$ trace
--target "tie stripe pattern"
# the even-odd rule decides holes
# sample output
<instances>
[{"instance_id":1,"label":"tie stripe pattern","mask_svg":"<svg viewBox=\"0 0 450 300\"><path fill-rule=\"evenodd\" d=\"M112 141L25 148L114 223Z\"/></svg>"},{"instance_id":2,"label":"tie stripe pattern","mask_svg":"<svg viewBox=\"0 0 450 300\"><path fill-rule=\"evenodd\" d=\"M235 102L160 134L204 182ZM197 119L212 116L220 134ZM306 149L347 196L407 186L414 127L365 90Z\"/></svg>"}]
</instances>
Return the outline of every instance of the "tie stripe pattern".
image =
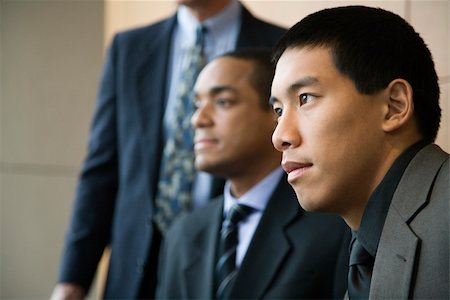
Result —
<instances>
[{"instance_id":1,"label":"tie stripe pattern","mask_svg":"<svg viewBox=\"0 0 450 300\"><path fill-rule=\"evenodd\" d=\"M164 234L167 230L173 220L181 211L190 210L192 199L192 186L195 175L193 144L193 130L190 124L190 120L194 111L193 98L193 89L196 78L205 63L203 48L204 48L204 37L206 32L206 28L202 26L197 29L197 33L195 45L189 49L184 59L182 69L180 82L177 93L177 97L174 107L174 113L170 125L170 132L163 150L155 207L154 220L160 231Z\"/></svg>"},{"instance_id":2,"label":"tie stripe pattern","mask_svg":"<svg viewBox=\"0 0 450 300\"><path fill-rule=\"evenodd\" d=\"M236 277L238 270L236 267L236 253L238 242L238 224L249 216L255 209L246 205L236 204L229 211L223 225L221 232L219 251L220 255L215 270L217 287L216 292L216 299L228 299L229 293Z\"/></svg>"},{"instance_id":3,"label":"tie stripe pattern","mask_svg":"<svg viewBox=\"0 0 450 300\"><path fill-rule=\"evenodd\" d=\"M369 254L359 242L356 237L353 237L350 247L349 271L348 276L348 295L350 300L357 299L368 299L369 297L370 286L374 262L374 258Z\"/></svg>"}]
</instances>

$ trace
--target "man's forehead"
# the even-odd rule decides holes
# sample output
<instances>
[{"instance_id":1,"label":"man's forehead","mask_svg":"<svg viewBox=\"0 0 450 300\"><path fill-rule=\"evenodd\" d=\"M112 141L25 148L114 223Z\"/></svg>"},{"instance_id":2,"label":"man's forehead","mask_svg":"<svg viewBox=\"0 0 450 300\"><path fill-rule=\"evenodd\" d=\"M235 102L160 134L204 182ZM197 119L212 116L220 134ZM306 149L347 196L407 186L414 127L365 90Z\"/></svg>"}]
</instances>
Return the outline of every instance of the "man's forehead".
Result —
<instances>
[{"instance_id":1,"label":"man's forehead","mask_svg":"<svg viewBox=\"0 0 450 300\"><path fill-rule=\"evenodd\" d=\"M215 59L206 65L200 73L199 77L206 77L207 80L211 76L219 77L219 78L223 77L227 77L239 75L243 73L250 69L251 65L249 61L232 57L219 57Z\"/></svg>"},{"instance_id":2,"label":"man's forehead","mask_svg":"<svg viewBox=\"0 0 450 300\"><path fill-rule=\"evenodd\" d=\"M325 61L333 61L333 56L331 47L325 46L311 46L305 45L307 46L297 46L289 47L282 53L277 61L276 65L276 69L283 65L287 65L288 66L292 64L294 58L297 60L314 60L314 57L318 56L322 57ZM323 60L319 61L315 61L315 63L319 62L323 62Z\"/></svg>"},{"instance_id":3,"label":"man's forehead","mask_svg":"<svg viewBox=\"0 0 450 300\"><path fill-rule=\"evenodd\" d=\"M276 84L281 82L285 84L288 79L290 86L293 81L304 81L303 84L317 84L320 78L331 71L338 71L328 49L323 47L316 47L312 48L308 47L303 47L301 48L288 48L280 57L276 65L274 80L275 85Z\"/></svg>"}]
</instances>

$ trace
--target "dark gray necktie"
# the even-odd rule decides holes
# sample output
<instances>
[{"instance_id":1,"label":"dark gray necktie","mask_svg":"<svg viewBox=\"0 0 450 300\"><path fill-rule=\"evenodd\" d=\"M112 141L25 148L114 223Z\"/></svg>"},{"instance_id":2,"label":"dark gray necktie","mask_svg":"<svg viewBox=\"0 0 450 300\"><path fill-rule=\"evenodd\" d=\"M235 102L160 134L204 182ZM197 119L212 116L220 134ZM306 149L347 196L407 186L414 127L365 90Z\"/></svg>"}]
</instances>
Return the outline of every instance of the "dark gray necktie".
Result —
<instances>
[{"instance_id":1,"label":"dark gray necktie","mask_svg":"<svg viewBox=\"0 0 450 300\"><path fill-rule=\"evenodd\" d=\"M364 248L359 242L356 237L353 237L350 248L349 272L348 275L348 295L350 300L357 299L368 299L373 268L374 263L374 259Z\"/></svg>"},{"instance_id":2,"label":"dark gray necktie","mask_svg":"<svg viewBox=\"0 0 450 300\"><path fill-rule=\"evenodd\" d=\"M228 213L222 227L219 248L219 258L215 269L216 281L216 299L228 299L232 287L238 270L236 267L236 253L238 242L238 224L249 216L256 209L245 205L239 204L235 204Z\"/></svg>"},{"instance_id":3,"label":"dark gray necktie","mask_svg":"<svg viewBox=\"0 0 450 300\"><path fill-rule=\"evenodd\" d=\"M191 117L194 111L193 100L193 88L197 77L201 69L205 65L205 60L203 51L206 29L202 26L197 29L196 41L194 46L189 49L184 60L177 95L176 101L174 105L174 113L171 119L169 134L163 151L155 206L154 220L161 232L164 233L170 225L174 218L183 210L189 210L191 207L192 195L192 185L195 175L193 145L193 132L190 122Z\"/></svg>"}]
</instances>

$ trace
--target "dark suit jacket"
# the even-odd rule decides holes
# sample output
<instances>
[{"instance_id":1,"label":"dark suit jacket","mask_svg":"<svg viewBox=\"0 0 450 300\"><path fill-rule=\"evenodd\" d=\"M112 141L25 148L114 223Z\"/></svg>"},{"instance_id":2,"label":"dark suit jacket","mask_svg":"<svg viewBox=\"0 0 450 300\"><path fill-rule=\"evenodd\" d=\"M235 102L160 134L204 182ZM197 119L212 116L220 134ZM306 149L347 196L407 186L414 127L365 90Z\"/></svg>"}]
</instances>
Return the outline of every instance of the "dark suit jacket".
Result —
<instances>
[{"instance_id":1,"label":"dark suit jacket","mask_svg":"<svg viewBox=\"0 0 450 300\"><path fill-rule=\"evenodd\" d=\"M449 223L450 213L449 206L450 200L449 155L435 145L429 145L423 149L415 156L406 169L392 200L384 226L376 256L370 291L370 299L450 299L449 260L450 247L449 240Z\"/></svg>"},{"instance_id":2,"label":"dark suit jacket","mask_svg":"<svg viewBox=\"0 0 450 300\"><path fill-rule=\"evenodd\" d=\"M71 223L67 234L61 267L59 281L79 283L87 289L90 285L105 246L110 245L112 250L109 270L105 293L105 298L136 298L145 270L155 262L148 259L154 233L154 228L152 223L153 201L157 184L162 146L161 133L163 129L162 122L166 98L166 82L172 32L176 24L176 17L173 16L158 23L145 27L118 34L114 40L107 56L96 105L87 154L79 180ZM244 8L241 28L238 40L238 47L257 46L273 46L285 30L256 19Z\"/></svg>"},{"instance_id":3,"label":"dark suit jacket","mask_svg":"<svg viewBox=\"0 0 450 300\"><path fill-rule=\"evenodd\" d=\"M264 298L281 299L292 298L301 299L343 297L346 289L348 262L348 247L350 236L348 226L336 215L307 213L300 208L293 190L283 177L270 199L242 263L230 296L231 299L253 299ZM216 263L216 253L223 212L223 197L220 197L205 207L185 215L176 221L166 236L160 257L160 268L157 295L158 299L211 299L213 295L214 267Z\"/></svg>"}]
</instances>

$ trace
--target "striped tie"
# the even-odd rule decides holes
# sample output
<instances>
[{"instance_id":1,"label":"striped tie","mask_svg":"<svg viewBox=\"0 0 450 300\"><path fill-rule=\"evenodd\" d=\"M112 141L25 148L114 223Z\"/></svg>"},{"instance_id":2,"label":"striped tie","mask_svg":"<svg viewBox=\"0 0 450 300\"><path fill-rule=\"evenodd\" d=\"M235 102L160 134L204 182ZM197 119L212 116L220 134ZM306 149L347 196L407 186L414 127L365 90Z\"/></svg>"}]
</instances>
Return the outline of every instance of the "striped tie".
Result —
<instances>
[{"instance_id":1,"label":"striped tie","mask_svg":"<svg viewBox=\"0 0 450 300\"><path fill-rule=\"evenodd\" d=\"M238 223L247 218L254 210L254 208L245 205L235 204L228 213L222 227L219 252L220 256L215 269L217 287L216 294L216 299L228 299L233 284L238 271L236 267L236 251L238 243Z\"/></svg>"}]
</instances>

